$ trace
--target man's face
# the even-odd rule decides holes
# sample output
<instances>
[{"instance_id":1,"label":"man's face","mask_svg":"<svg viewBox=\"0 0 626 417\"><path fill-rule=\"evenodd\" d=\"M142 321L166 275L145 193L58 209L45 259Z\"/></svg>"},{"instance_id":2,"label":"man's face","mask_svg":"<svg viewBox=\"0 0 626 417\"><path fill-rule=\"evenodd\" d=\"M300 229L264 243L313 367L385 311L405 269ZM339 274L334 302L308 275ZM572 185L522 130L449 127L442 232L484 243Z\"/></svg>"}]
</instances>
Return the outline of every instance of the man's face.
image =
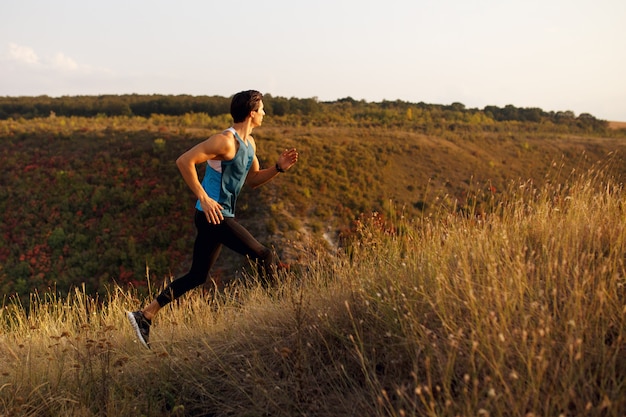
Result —
<instances>
[{"instance_id":1,"label":"man's face","mask_svg":"<svg viewBox=\"0 0 626 417\"><path fill-rule=\"evenodd\" d=\"M252 121L255 126L261 126L263 119L263 118L265 114L263 101L260 101L259 106L257 110L253 110L251 114L252 114Z\"/></svg>"}]
</instances>

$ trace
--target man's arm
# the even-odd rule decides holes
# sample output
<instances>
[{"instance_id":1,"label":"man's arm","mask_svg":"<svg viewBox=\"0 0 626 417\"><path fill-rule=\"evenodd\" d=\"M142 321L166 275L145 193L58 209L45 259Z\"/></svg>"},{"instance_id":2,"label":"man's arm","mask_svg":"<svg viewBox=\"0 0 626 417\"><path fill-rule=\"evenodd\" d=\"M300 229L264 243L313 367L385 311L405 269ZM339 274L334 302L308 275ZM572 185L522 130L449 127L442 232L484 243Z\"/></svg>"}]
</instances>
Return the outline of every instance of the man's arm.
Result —
<instances>
[{"instance_id":1,"label":"man's arm","mask_svg":"<svg viewBox=\"0 0 626 417\"><path fill-rule=\"evenodd\" d=\"M275 165L265 169L260 169L260 165L255 154L253 162L247 177L246 180L246 184L253 188L259 187L274 178L280 171L278 170L286 171L292 167L297 161L298 157L298 153L295 148L294 148L283 151Z\"/></svg>"},{"instance_id":2,"label":"man's arm","mask_svg":"<svg viewBox=\"0 0 626 417\"><path fill-rule=\"evenodd\" d=\"M207 219L211 223L218 224L223 220L222 207L218 202L210 198L202 186L197 174L196 165L212 159L226 159L232 153L234 146L227 136L223 134L217 134L198 144L184 153L176 160L176 164L185 182L198 199Z\"/></svg>"}]
</instances>

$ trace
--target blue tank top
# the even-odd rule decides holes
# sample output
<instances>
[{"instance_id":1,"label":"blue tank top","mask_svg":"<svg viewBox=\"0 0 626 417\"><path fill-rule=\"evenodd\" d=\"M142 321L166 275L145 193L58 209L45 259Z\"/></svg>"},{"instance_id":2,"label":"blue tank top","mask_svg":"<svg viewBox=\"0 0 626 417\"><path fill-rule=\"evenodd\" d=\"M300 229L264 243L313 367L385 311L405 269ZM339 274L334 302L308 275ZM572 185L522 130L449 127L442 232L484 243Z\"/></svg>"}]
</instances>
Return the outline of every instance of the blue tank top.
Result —
<instances>
[{"instance_id":1,"label":"blue tank top","mask_svg":"<svg viewBox=\"0 0 626 417\"><path fill-rule=\"evenodd\" d=\"M209 196L220 204L223 208L222 213L224 217L235 217L235 209L237 197L243 186L252 163L254 155L254 149L250 143L246 144L237 133L233 127L226 130L233 133L239 144L239 146L234 158L228 161L208 160L204 177L202 181L202 186ZM196 204L196 209L202 211L199 199Z\"/></svg>"}]
</instances>

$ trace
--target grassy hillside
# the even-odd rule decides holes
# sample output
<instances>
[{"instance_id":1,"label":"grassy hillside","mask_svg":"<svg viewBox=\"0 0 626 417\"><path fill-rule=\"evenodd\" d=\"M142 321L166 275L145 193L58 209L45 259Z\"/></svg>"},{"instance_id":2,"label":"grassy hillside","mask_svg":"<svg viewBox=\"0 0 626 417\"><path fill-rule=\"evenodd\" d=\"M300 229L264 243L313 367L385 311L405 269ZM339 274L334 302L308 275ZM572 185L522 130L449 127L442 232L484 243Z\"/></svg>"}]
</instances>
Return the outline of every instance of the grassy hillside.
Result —
<instances>
[{"instance_id":1,"label":"grassy hillside","mask_svg":"<svg viewBox=\"0 0 626 417\"><path fill-rule=\"evenodd\" d=\"M400 218L399 214L367 215L357 222L345 251L310 250L302 268L286 273L278 286L266 290L254 284L232 286L218 295L195 291L163 311L154 322L150 352L135 342L123 312L146 301L135 292L116 288L97 300L79 290L66 297L33 297L30 310L13 303L0 310L0 361L5 365L0 372L0 415L23 416L392 416L622 416L626 414L626 341L625 276L626 230L623 186L598 169L573 175L563 182L550 181L539 187L525 180L498 191L501 203L491 214L466 216L451 208L441 208L435 217Z\"/></svg>"},{"instance_id":2,"label":"grassy hillside","mask_svg":"<svg viewBox=\"0 0 626 417\"><path fill-rule=\"evenodd\" d=\"M228 116L187 115L179 117L100 117L96 118L56 117L0 121L0 150L4 166L0 179L0 209L4 215L0 231L0 288L4 294L22 294L24 303L33 290L44 292L51 288L65 294L74 286L85 286L87 292L105 294L107 285L146 287L146 273L154 286L187 270L194 235L192 215L194 201L173 164L176 157L202 139L230 124ZM264 188L243 191L238 209L239 218L265 243L275 246L284 261L298 263L309 255L311 248L323 245L332 250L344 236L350 235L354 220L364 213L378 212L387 217L392 204L408 219L448 212L484 211L496 204L511 181L559 182L601 160L605 170L620 182L625 178L624 139L617 130L608 137L572 132L554 124L485 121L447 124L444 119L431 121L429 129L369 119L363 124L290 117L274 117L255 132L262 165L272 165L281 150L295 145L300 151L300 163L292 170ZM230 279L244 262L226 251L212 277L219 281Z\"/></svg>"}]
</instances>

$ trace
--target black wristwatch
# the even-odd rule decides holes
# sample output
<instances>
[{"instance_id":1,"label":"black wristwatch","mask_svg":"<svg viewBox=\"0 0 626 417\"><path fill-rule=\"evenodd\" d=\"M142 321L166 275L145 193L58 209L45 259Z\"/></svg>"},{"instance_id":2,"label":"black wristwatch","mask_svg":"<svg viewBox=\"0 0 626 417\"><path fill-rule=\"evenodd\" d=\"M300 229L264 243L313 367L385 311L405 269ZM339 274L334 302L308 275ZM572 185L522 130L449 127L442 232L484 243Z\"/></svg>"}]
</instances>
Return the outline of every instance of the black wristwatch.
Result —
<instances>
[{"instance_id":1,"label":"black wristwatch","mask_svg":"<svg viewBox=\"0 0 626 417\"><path fill-rule=\"evenodd\" d=\"M276 163L275 166L276 170L280 173L284 173L286 171L280 167L278 163Z\"/></svg>"}]
</instances>

